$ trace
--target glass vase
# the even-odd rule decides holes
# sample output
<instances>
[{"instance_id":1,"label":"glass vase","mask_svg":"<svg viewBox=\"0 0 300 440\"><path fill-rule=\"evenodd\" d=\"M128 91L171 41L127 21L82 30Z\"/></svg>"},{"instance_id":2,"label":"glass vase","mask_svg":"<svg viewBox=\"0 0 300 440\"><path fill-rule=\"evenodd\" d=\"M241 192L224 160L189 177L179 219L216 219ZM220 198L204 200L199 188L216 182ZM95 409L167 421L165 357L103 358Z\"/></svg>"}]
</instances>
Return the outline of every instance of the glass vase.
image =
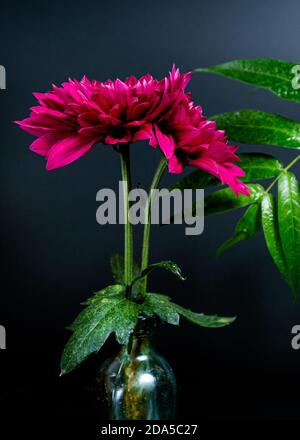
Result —
<instances>
[{"instance_id":1,"label":"glass vase","mask_svg":"<svg viewBox=\"0 0 300 440\"><path fill-rule=\"evenodd\" d=\"M155 351L152 344L153 322L145 318L141 318L128 346L122 348L116 358L108 360L101 367L97 380L97 391L108 419L113 420L171 420L175 419L176 399L176 381L173 371L167 361Z\"/></svg>"}]
</instances>

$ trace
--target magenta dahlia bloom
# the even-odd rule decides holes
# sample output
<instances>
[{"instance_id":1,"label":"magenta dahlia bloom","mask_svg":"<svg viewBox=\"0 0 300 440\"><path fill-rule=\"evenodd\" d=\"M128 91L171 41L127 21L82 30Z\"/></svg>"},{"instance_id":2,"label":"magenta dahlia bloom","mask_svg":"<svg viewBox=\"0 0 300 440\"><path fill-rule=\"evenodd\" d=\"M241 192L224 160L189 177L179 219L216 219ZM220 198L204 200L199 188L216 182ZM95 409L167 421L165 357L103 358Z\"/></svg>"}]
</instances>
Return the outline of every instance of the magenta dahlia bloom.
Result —
<instances>
[{"instance_id":1,"label":"magenta dahlia bloom","mask_svg":"<svg viewBox=\"0 0 300 440\"><path fill-rule=\"evenodd\" d=\"M223 185L225 183L232 188L235 194L241 193L245 195L249 195L248 187L237 178L245 175L244 171L233 163L241 160L235 153L239 147L233 145L229 145L226 137L224 131L217 130L215 121L210 121L202 115L202 107L194 105L190 94L186 94L176 108L169 114L167 118L163 117L154 124L148 124L148 137L152 146L160 148L168 160L169 173L181 174L186 165L197 167L218 178Z\"/></svg>"},{"instance_id":2,"label":"magenta dahlia bloom","mask_svg":"<svg viewBox=\"0 0 300 440\"><path fill-rule=\"evenodd\" d=\"M81 81L70 80L59 87L54 85L51 91L44 93L33 93L39 104L31 108L30 117L17 122L24 130L38 138L30 145L30 149L46 158L48 170L64 166L74 161L86 153L98 142L112 145L129 143L141 140L149 140L150 146L159 147L168 160L170 173L181 173L185 165L196 166L219 178L223 183L227 183L236 193L248 194L246 186L239 181L238 177L244 175L243 171L233 163L239 160L234 153L238 147L228 145L223 132L216 129L215 123L203 118L201 107L195 106L191 100L191 94L184 92L192 73L182 74L174 66L169 75L161 80L156 80L149 73L139 79L132 76L123 81L119 80L102 82L88 80L85 76Z\"/></svg>"}]
</instances>

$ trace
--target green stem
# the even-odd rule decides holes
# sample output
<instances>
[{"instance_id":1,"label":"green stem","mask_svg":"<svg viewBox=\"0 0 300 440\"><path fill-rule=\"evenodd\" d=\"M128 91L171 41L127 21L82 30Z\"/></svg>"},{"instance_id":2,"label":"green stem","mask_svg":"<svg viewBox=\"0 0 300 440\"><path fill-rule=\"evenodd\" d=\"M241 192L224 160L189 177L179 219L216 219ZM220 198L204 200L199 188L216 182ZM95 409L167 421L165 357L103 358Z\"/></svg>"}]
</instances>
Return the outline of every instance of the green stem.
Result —
<instances>
[{"instance_id":1,"label":"green stem","mask_svg":"<svg viewBox=\"0 0 300 440\"><path fill-rule=\"evenodd\" d=\"M132 281L133 255L133 240L132 227L131 223L129 219L129 192L131 189L131 182L130 159L130 155L129 144L120 145L119 152L120 150L121 164L122 177L123 183L123 190L124 212L124 229L125 233L124 240L124 282L126 286L130 285Z\"/></svg>"},{"instance_id":2,"label":"green stem","mask_svg":"<svg viewBox=\"0 0 300 440\"><path fill-rule=\"evenodd\" d=\"M300 160L300 155L299 155L291 161L284 169L283 172L285 172L287 171L293 166ZM266 192L269 192L276 183L280 177L280 175L283 173L281 172L272 182L266 190Z\"/></svg>"},{"instance_id":3,"label":"green stem","mask_svg":"<svg viewBox=\"0 0 300 440\"><path fill-rule=\"evenodd\" d=\"M149 242L150 238L151 218L151 206L153 201L152 198L152 190L157 189L163 174L167 165L167 160L163 157L159 163L151 184L149 193L147 203L145 210L145 220L143 241L142 250L142 254L141 271L145 269L148 265L149 255ZM141 286L141 296L145 295L147 288L147 276L145 276L142 281Z\"/></svg>"}]
</instances>

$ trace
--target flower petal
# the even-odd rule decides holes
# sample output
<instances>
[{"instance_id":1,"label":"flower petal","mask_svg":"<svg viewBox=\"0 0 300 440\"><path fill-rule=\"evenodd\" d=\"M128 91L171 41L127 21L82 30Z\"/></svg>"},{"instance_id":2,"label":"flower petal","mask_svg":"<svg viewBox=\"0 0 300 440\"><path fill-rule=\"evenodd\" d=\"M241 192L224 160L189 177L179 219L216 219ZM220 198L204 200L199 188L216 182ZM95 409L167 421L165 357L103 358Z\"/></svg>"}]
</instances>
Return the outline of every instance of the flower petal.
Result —
<instances>
[{"instance_id":1,"label":"flower petal","mask_svg":"<svg viewBox=\"0 0 300 440\"><path fill-rule=\"evenodd\" d=\"M168 160L169 158L173 156L175 148L175 144L173 136L170 134L167 135L162 133L158 126L156 124L154 125L155 129L155 133L157 140L159 146L162 151Z\"/></svg>"},{"instance_id":2,"label":"flower petal","mask_svg":"<svg viewBox=\"0 0 300 440\"><path fill-rule=\"evenodd\" d=\"M46 169L50 170L64 166L69 164L85 154L91 149L95 142L94 140L88 140L77 135L73 135L59 141L51 148L47 157L47 164Z\"/></svg>"}]
</instances>

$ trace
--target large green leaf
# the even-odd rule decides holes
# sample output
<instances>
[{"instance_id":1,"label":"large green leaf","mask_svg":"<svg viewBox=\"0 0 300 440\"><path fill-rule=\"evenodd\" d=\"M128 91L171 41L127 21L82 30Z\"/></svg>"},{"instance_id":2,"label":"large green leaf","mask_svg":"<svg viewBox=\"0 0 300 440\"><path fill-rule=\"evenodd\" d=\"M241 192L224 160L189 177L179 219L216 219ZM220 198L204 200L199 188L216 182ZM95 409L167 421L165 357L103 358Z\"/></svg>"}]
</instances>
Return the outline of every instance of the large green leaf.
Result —
<instances>
[{"instance_id":1,"label":"large green leaf","mask_svg":"<svg viewBox=\"0 0 300 440\"><path fill-rule=\"evenodd\" d=\"M235 244L243 240L248 240L252 238L256 234L259 229L261 225L261 207L259 203L256 203L248 207L248 208L242 217L237 224L234 233L234 235L221 245L217 251L216 256L219 257L223 252L231 247Z\"/></svg>"},{"instance_id":2,"label":"large green leaf","mask_svg":"<svg viewBox=\"0 0 300 440\"><path fill-rule=\"evenodd\" d=\"M263 196L261 205L262 213L262 224L267 247L273 259L273 260L287 282L290 283L289 278L288 269L284 254L280 237L278 225L277 210L274 197L271 193L267 193Z\"/></svg>"},{"instance_id":3,"label":"large green leaf","mask_svg":"<svg viewBox=\"0 0 300 440\"><path fill-rule=\"evenodd\" d=\"M286 61L277 59L249 59L247 60L236 60L206 68L201 68L194 70L197 72L205 72L217 74L270 90L272 92L282 99L290 100L300 102L300 91L296 88L298 87L297 74L296 70L299 63Z\"/></svg>"},{"instance_id":4,"label":"large green leaf","mask_svg":"<svg viewBox=\"0 0 300 440\"><path fill-rule=\"evenodd\" d=\"M159 294L153 293L147 293L144 302L141 307L142 313L147 316L151 317L155 315L159 317L161 320L166 322L170 324L177 325L179 324L179 315L175 309L167 296Z\"/></svg>"},{"instance_id":5,"label":"large green leaf","mask_svg":"<svg viewBox=\"0 0 300 440\"><path fill-rule=\"evenodd\" d=\"M148 267L144 269L140 275L134 279L132 284L136 283L138 281L149 274L149 273L155 269L157 269L161 268L166 270L172 273L177 276L177 277L183 281L186 279L183 275L181 270L179 266L174 262L169 260L165 260L167 261L163 261L149 265Z\"/></svg>"},{"instance_id":6,"label":"large green leaf","mask_svg":"<svg viewBox=\"0 0 300 440\"><path fill-rule=\"evenodd\" d=\"M234 321L236 317L222 317L215 315L205 315L202 313L196 313L186 309L170 301L168 297L164 295L153 293L148 293L146 296L146 300L143 306L143 312L149 316L153 316L154 313L163 320L173 324L178 325L179 321L179 315L181 315L188 320L198 325L203 327L216 328L228 325Z\"/></svg>"},{"instance_id":7,"label":"large green leaf","mask_svg":"<svg viewBox=\"0 0 300 440\"><path fill-rule=\"evenodd\" d=\"M300 149L300 124L296 121L284 117L276 114L257 110L245 110L229 112L213 116L209 119L215 120L218 129L225 130L228 137L231 141L235 141L240 143L253 144L265 144L289 148Z\"/></svg>"},{"instance_id":8,"label":"large green leaf","mask_svg":"<svg viewBox=\"0 0 300 440\"><path fill-rule=\"evenodd\" d=\"M286 262L288 267L291 284L295 298L300 282L300 205L299 184L294 174L287 172L283 172L279 178L278 183L278 209L279 231L283 250Z\"/></svg>"},{"instance_id":9,"label":"large green leaf","mask_svg":"<svg viewBox=\"0 0 300 440\"><path fill-rule=\"evenodd\" d=\"M261 185L257 184L249 184L248 187L250 191L250 197L240 194L236 197L231 189L229 188L222 189L214 192L205 197L204 210L206 216L211 215L219 214L243 207L252 204L256 202L261 198L264 193L264 189Z\"/></svg>"},{"instance_id":10,"label":"large green leaf","mask_svg":"<svg viewBox=\"0 0 300 440\"><path fill-rule=\"evenodd\" d=\"M89 304L78 316L72 325L73 333L66 345L61 360L61 375L68 373L78 366L91 354L99 351L111 333L115 333L117 341L121 344L127 343L131 334L136 326L139 310L139 305L126 299L124 291L119 294L119 286L118 291L114 296L111 289L110 295L99 294L96 301L95 296Z\"/></svg>"},{"instance_id":11,"label":"large green leaf","mask_svg":"<svg viewBox=\"0 0 300 440\"><path fill-rule=\"evenodd\" d=\"M175 310L181 315L188 320L200 326L210 328L217 328L226 326L232 323L236 318L234 317L223 317L216 315L205 315L202 313L196 313L182 307L174 303Z\"/></svg>"},{"instance_id":12,"label":"large green leaf","mask_svg":"<svg viewBox=\"0 0 300 440\"><path fill-rule=\"evenodd\" d=\"M242 153L238 155L241 160L241 162L237 164L246 172L246 176L240 179L246 182L251 182L251 181L268 179L273 177L277 177L283 169L283 165L280 160L270 155L261 153Z\"/></svg>"}]
</instances>

